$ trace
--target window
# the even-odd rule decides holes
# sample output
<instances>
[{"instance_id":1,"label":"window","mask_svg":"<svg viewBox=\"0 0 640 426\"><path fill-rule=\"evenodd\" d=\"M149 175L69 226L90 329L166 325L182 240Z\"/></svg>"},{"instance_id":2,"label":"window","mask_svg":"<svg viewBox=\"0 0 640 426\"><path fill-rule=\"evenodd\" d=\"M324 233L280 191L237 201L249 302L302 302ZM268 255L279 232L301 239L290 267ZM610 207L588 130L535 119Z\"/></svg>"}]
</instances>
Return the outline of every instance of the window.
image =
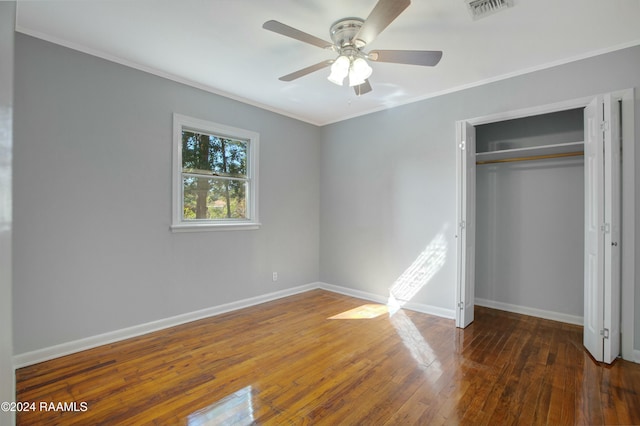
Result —
<instances>
[{"instance_id":1,"label":"window","mask_svg":"<svg viewBox=\"0 0 640 426\"><path fill-rule=\"evenodd\" d=\"M173 217L172 230L177 231L255 229L259 228L257 201L257 166L259 135L253 132L174 114L173 159Z\"/></svg>"}]
</instances>

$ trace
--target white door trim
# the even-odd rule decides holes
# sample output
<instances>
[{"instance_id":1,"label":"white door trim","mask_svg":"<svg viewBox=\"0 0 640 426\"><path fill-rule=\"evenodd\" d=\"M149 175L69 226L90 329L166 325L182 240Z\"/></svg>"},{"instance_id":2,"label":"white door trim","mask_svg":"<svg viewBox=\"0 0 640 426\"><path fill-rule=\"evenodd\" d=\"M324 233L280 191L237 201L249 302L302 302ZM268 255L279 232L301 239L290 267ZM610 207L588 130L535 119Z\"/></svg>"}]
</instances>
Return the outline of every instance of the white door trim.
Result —
<instances>
[{"instance_id":1,"label":"white door trim","mask_svg":"<svg viewBox=\"0 0 640 426\"><path fill-rule=\"evenodd\" d=\"M613 92L611 96L622 101L622 161L621 194L622 201L621 212L621 306L621 354L623 359L640 363L640 360L634 357L635 316L636 250L635 245L636 229L635 224L636 218L635 181L636 183L635 140L635 99L634 88L620 91Z\"/></svg>"}]
</instances>

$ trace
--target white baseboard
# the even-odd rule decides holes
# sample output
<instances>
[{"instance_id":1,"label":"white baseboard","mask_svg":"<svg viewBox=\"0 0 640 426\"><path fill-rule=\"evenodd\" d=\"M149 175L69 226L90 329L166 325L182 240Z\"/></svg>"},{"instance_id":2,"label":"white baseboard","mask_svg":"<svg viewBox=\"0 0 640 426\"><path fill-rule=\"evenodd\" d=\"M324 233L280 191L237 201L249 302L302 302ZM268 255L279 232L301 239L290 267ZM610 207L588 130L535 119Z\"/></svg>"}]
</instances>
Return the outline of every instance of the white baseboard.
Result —
<instances>
[{"instance_id":1,"label":"white baseboard","mask_svg":"<svg viewBox=\"0 0 640 426\"><path fill-rule=\"evenodd\" d=\"M382 295L321 282L317 282L241 300L204 309L167 318L138 325L45 348L12 356L14 368L20 368L74 353L123 340L186 323L259 304L319 288L336 293L384 304L388 304L388 295ZM482 306L574 324L582 325L582 317L574 316L482 299L475 299L476 304ZM455 319L455 310L410 301L403 304L402 308L450 319ZM640 351L636 350L634 354L636 362L640 362Z\"/></svg>"},{"instance_id":2,"label":"white baseboard","mask_svg":"<svg viewBox=\"0 0 640 426\"><path fill-rule=\"evenodd\" d=\"M382 296L371 293L353 289L334 285L322 282L319 283L319 288L332 292L349 296L363 299L371 301L378 303L387 303L387 298Z\"/></svg>"},{"instance_id":3,"label":"white baseboard","mask_svg":"<svg viewBox=\"0 0 640 426\"><path fill-rule=\"evenodd\" d=\"M387 304L389 300L389 296L384 296L376 294L321 282L319 284L319 288L329 291L350 296L372 301L379 303ZM455 319L455 310L443 308L425 304L413 302L406 302L401 306L404 308L415 311L441 317L449 319Z\"/></svg>"},{"instance_id":4,"label":"white baseboard","mask_svg":"<svg viewBox=\"0 0 640 426\"><path fill-rule=\"evenodd\" d=\"M310 283L310 284L270 293L233 302L171 317L134 326L53 346L25 353L14 355L13 360L14 369L20 368L85 350L112 343L167 328L228 312L252 306L285 297L315 289L320 287L320 283Z\"/></svg>"},{"instance_id":5,"label":"white baseboard","mask_svg":"<svg viewBox=\"0 0 640 426\"><path fill-rule=\"evenodd\" d=\"M640 350L634 349L633 353L634 357L633 361L640 364Z\"/></svg>"},{"instance_id":6,"label":"white baseboard","mask_svg":"<svg viewBox=\"0 0 640 426\"><path fill-rule=\"evenodd\" d=\"M478 298L474 299L476 305L505 311L542 318L566 323L583 326L583 317L528 307L501 302Z\"/></svg>"}]
</instances>

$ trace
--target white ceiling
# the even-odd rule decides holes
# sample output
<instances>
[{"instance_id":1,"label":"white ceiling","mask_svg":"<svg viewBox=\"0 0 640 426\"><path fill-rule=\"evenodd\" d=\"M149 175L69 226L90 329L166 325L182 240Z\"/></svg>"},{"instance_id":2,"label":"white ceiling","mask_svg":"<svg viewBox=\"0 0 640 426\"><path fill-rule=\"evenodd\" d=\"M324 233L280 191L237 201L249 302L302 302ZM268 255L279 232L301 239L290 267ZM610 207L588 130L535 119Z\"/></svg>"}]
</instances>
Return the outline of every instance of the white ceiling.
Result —
<instances>
[{"instance_id":1,"label":"white ceiling","mask_svg":"<svg viewBox=\"0 0 640 426\"><path fill-rule=\"evenodd\" d=\"M366 18L377 0L82 0L77 0L18 1L16 25L18 31L160 75L312 123L322 125L472 86L621 48L640 44L640 0L514 0L514 6L476 21L472 20L464 0L415 0L367 49L443 50L445 54L436 68L373 62L372 92L357 98L351 88L335 86L326 79L330 70L324 69L289 83L280 81L278 77L336 56L331 52L261 29L265 21L274 19L330 42L329 27L335 20L350 16Z\"/></svg>"}]
</instances>

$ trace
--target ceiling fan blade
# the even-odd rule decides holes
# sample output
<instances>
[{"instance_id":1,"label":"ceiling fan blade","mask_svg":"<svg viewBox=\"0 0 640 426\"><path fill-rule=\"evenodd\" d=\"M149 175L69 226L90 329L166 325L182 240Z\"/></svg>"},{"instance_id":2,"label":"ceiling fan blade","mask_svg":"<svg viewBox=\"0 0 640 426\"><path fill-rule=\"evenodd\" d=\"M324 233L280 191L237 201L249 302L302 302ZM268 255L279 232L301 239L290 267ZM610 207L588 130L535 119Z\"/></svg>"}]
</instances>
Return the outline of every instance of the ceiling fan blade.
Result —
<instances>
[{"instance_id":1,"label":"ceiling fan blade","mask_svg":"<svg viewBox=\"0 0 640 426\"><path fill-rule=\"evenodd\" d=\"M363 24L358 33L354 38L359 48L371 42L393 21L411 4L410 0L379 0L376 5Z\"/></svg>"},{"instance_id":2,"label":"ceiling fan blade","mask_svg":"<svg viewBox=\"0 0 640 426\"><path fill-rule=\"evenodd\" d=\"M355 92L357 96L360 96L372 91L372 88L368 80L364 80L366 81L362 84L354 87Z\"/></svg>"},{"instance_id":3,"label":"ceiling fan blade","mask_svg":"<svg viewBox=\"0 0 640 426\"><path fill-rule=\"evenodd\" d=\"M333 63L333 60L328 60L312 65L289 74L281 77L280 76L279 80L288 82L299 78L311 73L329 66Z\"/></svg>"},{"instance_id":4,"label":"ceiling fan blade","mask_svg":"<svg viewBox=\"0 0 640 426\"><path fill-rule=\"evenodd\" d=\"M443 55L442 51L431 51L409 50L376 50L369 52L368 59L378 62L384 62L415 65L428 66L434 66L438 64Z\"/></svg>"},{"instance_id":5,"label":"ceiling fan blade","mask_svg":"<svg viewBox=\"0 0 640 426\"><path fill-rule=\"evenodd\" d=\"M288 37L323 48L329 48L334 45L330 42L326 41L277 21L273 20L263 23L263 28Z\"/></svg>"}]
</instances>

